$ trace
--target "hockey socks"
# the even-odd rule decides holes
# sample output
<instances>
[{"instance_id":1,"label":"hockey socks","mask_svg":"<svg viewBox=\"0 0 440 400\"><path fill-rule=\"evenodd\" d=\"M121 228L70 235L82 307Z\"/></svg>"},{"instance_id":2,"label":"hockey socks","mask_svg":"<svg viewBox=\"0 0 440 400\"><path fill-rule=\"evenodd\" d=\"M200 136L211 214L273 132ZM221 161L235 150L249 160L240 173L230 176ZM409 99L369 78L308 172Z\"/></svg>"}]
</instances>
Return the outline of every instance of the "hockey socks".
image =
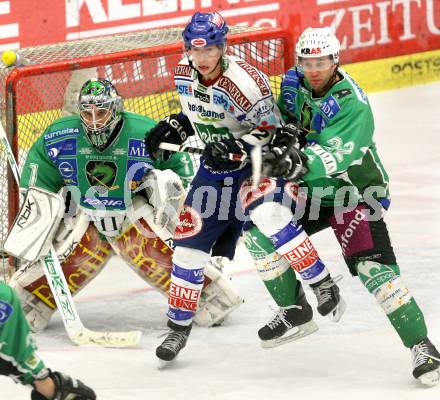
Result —
<instances>
[{"instance_id":1,"label":"hockey socks","mask_svg":"<svg viewBox=\"0 0 440 400\"><path fill-rule=\"evenodd\" d=\"M378 303L385 312L392 325L400 337L403 343L409 349L427 337L427 330L423 314L405 284L402 282L398 265L387 265L370 261L362 261L357 266L359 277L370 293L374 295Z\"/></svg>"},{"instance_id":2,"label":"hockey socks","mask_svg":"<svg viewBox=\"0 0 440 400\"><path fill-rule=\"evenodd\" d=\"M250 254L253 259L260 276L267 289L278 306L283 307L287 307L295 304L297 299L297 292L298 282L295 273L288 262L281 255L277 253L274 246L270 240L265 236L261 232L255 225L250 230L246 232L245 239L245 245Z\"/></svg>"}]
</instances>

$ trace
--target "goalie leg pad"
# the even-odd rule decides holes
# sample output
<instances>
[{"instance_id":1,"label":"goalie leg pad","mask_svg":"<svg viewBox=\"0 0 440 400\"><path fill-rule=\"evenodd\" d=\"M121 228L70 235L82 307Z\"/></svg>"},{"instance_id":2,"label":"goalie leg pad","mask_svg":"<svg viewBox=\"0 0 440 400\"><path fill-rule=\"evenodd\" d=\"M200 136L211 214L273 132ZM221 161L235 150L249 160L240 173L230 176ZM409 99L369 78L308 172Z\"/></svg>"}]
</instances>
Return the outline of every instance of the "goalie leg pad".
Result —
<instances>
[{"instance_id":1,"label":"goalie leg pad","mask_svg":"<svg viewBox=\"0 0 440 400\"><path fill-rule=\"evenodd\" d=\"M64 210L64 201L61 196L39 188L32 187L27 190L23 204L6 239L4 246L5 251L14 256L29 262L34 262L48 254L54 236Z\"/></svg>"},{"instance_id":2,"label":"goalie leg pad","mask_svg":"<svg viewBox=\"0 0 440 400\"><path fill-rule=\"evenodd\" d=\"M231 279L227 273L222 270L221 261L217 257L213 257L208 263L205 268L205 282L209 282L205 285L200 297L197 312L194 317L194 321L199 325L208 327L220 324L228 315L242 304L245 300L240 295L237 290L232 284Z\"/></svg>"},{"instance_id":3,"label":"goalie leg pad","mask_svg":"<svg viewBox=\"0 0 440 400\"><path fill-rule=\"evenodd\" d=\"M172 233L154 223L153 211L151 206L142 197L138 196L133 200L133 209L126 221L121 235L115 239L110 239L111 244L115 251L142 279L165 295L170 291L173 249ZM194 318L195 323L205 326L212 326L225 317L242 303L242 299L226 274L213 264L209 264L204 271L204 284ZM195 261L190 252L181 250L177 256L184 265ZM204 262L209 258L202 252Z\"/></svg>"},{"instance_id":4,"label":"goalie leg pad","mask_svg":"<svg viewBox=\"0 0 440 400\"><path fill-rule=\"evenodd\" d=\"M98 275L109 259L112 253L110 245L101 239L95 227L91 223L83 236L77 240L68 237L67 241L78 244L71 249L69 256L65 251L65 246L61 246L60 250L64 252L62 255L64 261L61 264L65 277L73 296L83 288ZM33 264L27 264L21 267L11 278L10 285L16 289L22 303L26 318L34 332L38 332L42 330L46 327L51 316L56 309L56 305L41 264L40 262Z\"/></svg>"}]
</instances>

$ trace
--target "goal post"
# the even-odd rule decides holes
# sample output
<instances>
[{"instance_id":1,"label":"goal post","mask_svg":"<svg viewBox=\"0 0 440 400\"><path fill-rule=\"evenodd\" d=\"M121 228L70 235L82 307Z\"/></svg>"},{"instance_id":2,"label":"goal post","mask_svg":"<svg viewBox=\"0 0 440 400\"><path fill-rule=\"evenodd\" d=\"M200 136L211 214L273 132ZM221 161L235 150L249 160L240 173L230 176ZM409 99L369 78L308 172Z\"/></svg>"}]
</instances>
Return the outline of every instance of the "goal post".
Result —
<instances>
[{"instance_id":1,"label":"goal post","mask_svg":"<svg viewBox=\"0 0 440 400\"><path fill-rule=\"evenodd\" d=\"M27 65L15 67L0 66L0 116L20 170L31 146L46 127L64 114L75 112L78 91L84 81L94 76L103 77L113 82L124 101L124 108L129 111L145 115L158 120L181 109L173 81L173 70L183 55L183 46L181 38L181 27L124 34L20 49L18 52ZM275 96L279 93L280 76L293 64L293 35L281 28L259 28L231 27L228 37L228 53L236 55L262 71L269 77ZM19 192L9 168L4 150L0 148L0 239L2 245L7 231L19 209Z\"/></svg>"}]
</instances>

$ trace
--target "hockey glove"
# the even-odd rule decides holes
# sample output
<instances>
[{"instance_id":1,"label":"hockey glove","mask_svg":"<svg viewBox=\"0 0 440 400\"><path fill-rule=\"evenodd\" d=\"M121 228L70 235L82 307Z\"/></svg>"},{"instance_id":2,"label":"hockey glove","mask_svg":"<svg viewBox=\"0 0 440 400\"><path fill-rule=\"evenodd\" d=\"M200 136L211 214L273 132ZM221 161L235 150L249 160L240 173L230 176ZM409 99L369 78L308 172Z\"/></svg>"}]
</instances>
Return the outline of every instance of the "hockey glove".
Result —
<instances>
[{"instance_id":1,"label":"hockey glove","mask_svg":"<svg viewBox=\"0 0 440 400\"><path fill-rule=\"evenodd\" d=\"M171 156L171 152L159 149L159 145L164 142L180 145L190 136L194 135L194 131L190 122L186 115L181 113L177 114L172 114L161 121L146 134L145 139L145 145L150 157L154 160L160 159L164 161L168 160Z\"/></svg>"},{"instance_id":2,"label":"hockey glove","mask_svg":"<svg viewBox=\"0 0 440 400\"><path fill-rule=\"evenodd\" d=\"M308 169L306 163L308 159L306 155L301 151L292 146L288 148L273 147L263 158L263 172L265 176L278 178L282 178L295 181L299 179L308 172Z\"/></svg>"},{"instance_id":3,"label":"hockey glove","mask_svg":"<svg viewBox=\"0 0 440 400\"><path fill-rule=\"evenodd\" d=\"M96 395L94 391L79 380L72 378L64 373L56 372L51 371L49 376L53 381L55 385L55 393L54 400L96 400ZM37 391L37 390L33 390L31 394L31 400L46 400L48 399Z\"/></svg>"},{"instance_id":4,"label":"hockey glove","mask_svg":"<svg viewBox=\"0 0 440 400\"><path fill-rule=\"evenodd\" d=\"M302 149L306 145L307 141L306 139L307 131L300 127L295 124L286 124L284 127L278 128L276 132L273 136L269 146L271 149L277 147L282 149L288 146L292 146L298 149Z\"/></svg>"},{"instance_id":5,"label":"hockey glove","mask_svg":"<svg viewBox=\"0 0 440 400\"><path fill-rule=\"evenodd\" d=\"M238 139L229 138L231 139L225 139L219 142L208 143L205 148L203 154L205 165L214 170L221 171L229 171L241 169L246 164L247 153L244 146L244 142Z\"/></svg>"}]
</instances>

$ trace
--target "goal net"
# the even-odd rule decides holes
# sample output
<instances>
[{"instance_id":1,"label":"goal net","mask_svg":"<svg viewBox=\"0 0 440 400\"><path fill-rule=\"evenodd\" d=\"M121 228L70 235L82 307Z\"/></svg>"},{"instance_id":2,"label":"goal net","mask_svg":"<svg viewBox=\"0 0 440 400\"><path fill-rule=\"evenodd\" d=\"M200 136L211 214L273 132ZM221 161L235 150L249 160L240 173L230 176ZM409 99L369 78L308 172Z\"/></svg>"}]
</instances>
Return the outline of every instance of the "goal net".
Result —
<instances>
[{"instance_id":1,"label":"goal net","mask_svg":"<svg viewBox=\"0 0 440 400\"><path fill-rule=\"evenodd\" d=\"M0 67L0 116L20 169L32 144L48 125L63 115L76 112L79 89L88 78L99 76L112 81L123 99L126 110L145 115L157 120L180 110L179 100L174 89L172 76L174 68L183 56L181 29L172 28L163 30L155 30L20 49L20 58L27 65L20 67ZM293 63L293 44L291 36L281 29L232 27L228 36L228 52L242 58L268 75L276 96L279 91L280 77ZM19 208L18 190L8 166L5 150L0 148L0 238L2 246L7 231Z\"/></svg>"}]
</instances>

